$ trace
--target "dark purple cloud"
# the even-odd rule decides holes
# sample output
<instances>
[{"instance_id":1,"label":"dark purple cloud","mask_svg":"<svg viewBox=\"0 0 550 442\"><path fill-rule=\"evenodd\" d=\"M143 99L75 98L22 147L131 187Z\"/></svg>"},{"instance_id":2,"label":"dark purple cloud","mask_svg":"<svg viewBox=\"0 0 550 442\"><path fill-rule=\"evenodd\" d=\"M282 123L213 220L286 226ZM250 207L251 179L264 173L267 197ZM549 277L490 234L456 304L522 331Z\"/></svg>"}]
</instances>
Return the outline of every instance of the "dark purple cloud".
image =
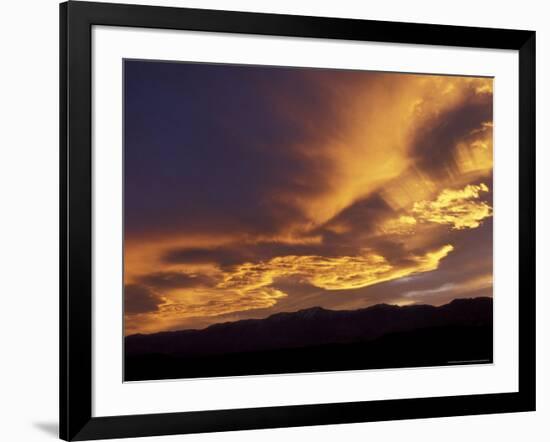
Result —
<instances>
[{"instance_id":1,"label":"dark purple cloud","mask_svg":"<svg viewBox=\"0 0 550 442\"><path fill-rule=\"evenodd\" d=\"M162 304L162 300L160 297L147 287L136 284L130 284L125 286L125 301L124 310L126 314L132 314L147 313L157 311L160 304Z\"/></svg>"}]
</instances>

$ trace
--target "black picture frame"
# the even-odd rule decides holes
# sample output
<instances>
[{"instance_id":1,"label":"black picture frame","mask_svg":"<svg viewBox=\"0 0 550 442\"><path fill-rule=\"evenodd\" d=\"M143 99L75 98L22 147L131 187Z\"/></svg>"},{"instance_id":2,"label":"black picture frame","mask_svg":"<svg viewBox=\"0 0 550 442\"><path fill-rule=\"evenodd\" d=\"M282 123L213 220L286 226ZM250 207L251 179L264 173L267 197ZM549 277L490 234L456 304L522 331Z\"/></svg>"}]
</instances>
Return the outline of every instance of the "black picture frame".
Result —
<instances>
[{"instance_id":1,"label":"black picture frame","mask_svg":"<svg viewBox=\"0 0 550 442\"><path fill-rule=\"evenodd\" d=\"M60 5L60 437L65 440L83 440L330 424L527 411L535 410L535 31L529 31L283 15L68 1ZM519 54L519 239L519 392L356 402L157 414L92 417L92 139L91 30L94 25L169 29L383 42L517 50Z\"/></svg>"}]
</instances>

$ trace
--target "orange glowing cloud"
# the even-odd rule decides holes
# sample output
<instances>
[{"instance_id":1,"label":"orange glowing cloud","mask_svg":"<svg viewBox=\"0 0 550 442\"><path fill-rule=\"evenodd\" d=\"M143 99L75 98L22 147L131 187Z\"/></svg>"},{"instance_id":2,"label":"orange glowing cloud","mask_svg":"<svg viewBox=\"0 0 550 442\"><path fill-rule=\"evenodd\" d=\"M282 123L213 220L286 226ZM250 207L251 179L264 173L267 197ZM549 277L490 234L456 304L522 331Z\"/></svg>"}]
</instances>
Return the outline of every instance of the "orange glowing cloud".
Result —
<instances>
[{"instance_id":1,"label":"orange glowing cloud","mask_svg":"<svg viewBox=\"0 0 550 442\"><path fill-rule=\"evenodd\" d=\"M449 112L457 112L464 106L470 104L484 108L488 98L492 97L492 79L444 76L349 72L345 82L338 79L339 72L323 75L304 71L299 74L316 86L330 113L330 120L318 110L305 107L293 91L279 91L272 97L278 118L292 122L300 121L313 132L308 139L286 146L298 162L310 163L316 174L292 177L288 182L294 185L288 188L274 188L267 198L273 204L291 207L301 214L287 228L296 231L307 231L327 222L355 202L376 192L383 191L392 181L396 187L393 197L398 205L421 199L438 188L438 184L420 170L415 177L410 176L410 168L414 167L417 160L415 151L418 135L423 134L426 128L439 123L437 119ZM449 155L456 161L460 160L465 172L480 156L476 137L483 137L485 145L492 149L487 143L490 132L477 133L471 128L467 145L453 146ZM492 158L484 158L484 171ZM459 148L462 153L460 158L454 159ZM469 160L475 150L477 157ZM417 194L409 195L414 187ZM432 142L424 139L421 143Z\"/></svg>"},{"instance_id":2,"label":"orange glowing cloud","mask_svg":"<svg viewBox=\"0 0 550 442\"><path fill-rule=\"evenodd\" d=\"M332 258L319 256L287 256L275 258L265 263L246 263L239 266L232 272L224 274L222 282L217 287L221 289L234 289L248 291L272 284L278 278L292 276L296 276L314 286L328 290L336 290L360 288L416 273L430 271L436 269L441 259L448 255L454 248L450 245L446 245L436 250L421 256L407 256L409 264L402 266L393 265L381 255L367 251L358 256L345 256Z\"/></svg>"},{"instance_id":3,"label":"orange glowing cloud","mask_svg":"<svg viewBox=\"0 0 550 442\"><path fill-rule=\"evenodd\" d=\"M487 184L481 183L477 185L468 185L461 189L445 189L433 200L423 200L415 202L409 210L399 217L389 219L381 225L380 232L384 234L411 235L419 232L418 227L422 224L431 224L448 225L454 230L473 229L479 227L483 220L492 216L492 209L487 202L480 200L483 193L489 193Z\"/></svg>"},{"instance_id":4,"label":"orange glowing cloud","mask_svg":"<svg viewBox=\"0 0 550 442\"><path fill-rule=\"evenodd\" d=\"M411 255L406 257L406 264L394 265L382 256L368 251L359 256L346 256L335 258L316 256L287 256L275 258L267 262L253 263L245 263L236 267L233 271L220 273L221 281L213 287L204 287L182 290L175 290L166 297L155 314L159 319L177 315L179 319L214 316L254 309L269 308L288 295L284 292L272 286L279 278L294 276L307 283L326 290L344 290L361 288L419 273L432 271L438 268L440 261L453 250L453 246L447 245L421 255ZM162 319L156 327L164 325Z\"/></svg>"},{"instance_id":5,"label":"orange glowing cloud","mask_svg":"<svg viewBox=\"0 0 550 442\"><path fill-rule=\"evenodd\" d=\"M458 190L445 189L440 193L435 201L422 201L415 203L412 209L412 214L417 217L420 221L449 225L456 230L479 227L482 220L492 215L492 209L487 203L479 200L481 193L489 191L488 187L482 183L478 185L467 185L464 189Z\"/></svg>"}]
</instances>

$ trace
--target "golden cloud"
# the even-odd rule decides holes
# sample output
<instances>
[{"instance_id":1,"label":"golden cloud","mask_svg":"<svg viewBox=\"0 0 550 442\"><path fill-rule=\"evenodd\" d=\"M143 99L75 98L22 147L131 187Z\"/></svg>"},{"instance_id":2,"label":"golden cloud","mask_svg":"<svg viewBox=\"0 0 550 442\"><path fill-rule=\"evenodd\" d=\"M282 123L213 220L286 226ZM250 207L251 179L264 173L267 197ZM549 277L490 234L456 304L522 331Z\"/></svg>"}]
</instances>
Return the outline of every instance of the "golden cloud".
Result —
<instances>
[{"instance_id":1,"label":"golden cloud","mask_svg":"<svg viewBox=\"0 0 550 442\"><path fill-rule=\"evenodd\" d=\"M164 298L166 303L159 306L159 311L153 314L159 321L147 324L147 331L163 329L176 318L180 321L188 318L209 317L255 309L269 308L275 305L278 300L287 296L284 292L272 286L279 278L292 276L321 289L330 290L356 289L400 278L414 274L432 271L438 268L440 261L453 250L453 245L446 245L422 255L411 255L406 257L405 264L394 265L381 255L367 251L362 255L337 257L332 258L319 256L286 256L274 258L266 262L254 263L245 263L230 271L221 273L222 280L214 287L204 287L172 291ZM128 324L127 333L135 327L136 319L127 317Z\"/></svg>"},{"instance_id":2,"label":"golden cloud","mask_svg":"<svg viewBox=\"0 0 550 442\"><path fill-rule=\"evenodd\" d=\"M279 278L292 276L312 285L327 290L340 290L361 288L409 275L415 273L427 272L437 268L441 259L447 256L453 249L453 245L446 245L440 248L422 255L412 255L405 258L406 265L393 265L384 257L376 253L368 251L358 256L327 257L319 256L286 256L274 258L267 262L257 263L246 263L239 266L233 271L225 273L222 281L217 285L217 289L230 289L245 293L249 293L272 284Z\"/></svg>"},{"instance_id":3,"label":"golden cloud","mask_svg":"<svg viewBox=\"0 0 550 442\"><path fill-rule=\"evenodd\" d=\"M160 307L161 313L176 313L181 316L193 317L198 316L214 316L239 311L254 309L267 308L276 304L277 300L287 296L284 292L271 287L257 287L253 289L242 287L237 290L227 290L221 291L217 288L212 288L192 291L173 295L170 302Z\"/></svg>"},{"instance_id":4,"label":"golden cloud","mask_svg":"<svg viewBox=\"0 0 550 442\"><path fill-rule=\"evenodd\" d=\"M380 233L384 234L395 235L409 235L415 233L415 227L418 223L415 217L408 215L402 215L397 218L393 218L388 220L381 225L380 229Z\"/></svg>"},{"instance_id":5,"label":"golden cloud","mask_svg":"<svg viewBox=\"0 0 550 442\"><path fill-rule=\"evenodd\" d=\"M441 192L435 201L422 201L415 203L412 209L412 213L418 220L426 222L451 225L453 229L459 230L469 228L478 228L482 220L492 215L492 209L486 202L478 201L481 193L490 191L486 185L482 183L478 185L467 185L464 189L456 190L446 189Z\"/></svg>"},{"instance_id":6,"label":"golden cloud","mask_svg":"<svg viewBox=\"0 0 550 442\"><path fill-rule=\"evenodd\" d=\"M138 332L149 333L172 329L176 327L186 327L190 322L196 326L197 320L202 321L206 326L209 322L208 318L231 313L272 307L276 304L278 299L286 297L285 293L272 287L265 286L249 291L245 289L237 290L220 290L215 287L204 287L192 289L170 291L164 299L165 303L159 306L156 312L133 315L127 313L125 317L125 333L130 334Z\"/></svg>"},{"instance_id":7,"label":"golden cloud","mask_svg":"<svg viewBox=\"0 0 550 442\"><path fill-rule=\"evenodd\" d=\"M479 128L471 132L469 136L457 144L456 148L455 157L458 168L461 174L473 174L482 175L493 170L493 126L492 122L483 122Z\"/></svg>"},{"instance_id":8,"label":"golden cloud","mask_svg":"<svg viewBox=\"0 0 550 442\"><path fill-rule=\"evenodd\" d=\"M424 200L415 202L409 210L399 217L386 220L380 227L379 232L385 234L410 235L417 232L417 227L422 224L432 223L442 225L450 225L453 230L473 229L479 227L484 218L492 217L492 209L486 201L479 201L483 193L489 192L488 186L483 183L476 185L467 185L462 189L445 189L433 200Z\"/></svg>"},{"instance_id":9,"label":"golden cloud","mask_svg":"<svg viewBox=\"0 0 550 442\"><path fill-rule=\"evenodd\" d=\"M326 163L326 173L323 177L324 190L314 194L288 193L275 193L273 199L295 207L310 221L303 227L311 229L327 222L355 202L376 192L384 192L393 208L397 208L430 196L441 186L424 173L414 168L417 158L413 150L416 133L431 125L433 120L464 105L492 94L492 79L421 75L401 75L377 73L369 76L368 81L353 81L343 84L339 81L328 81L319 84L331 105L340 111L331 128L318 128L321 133L326 133L323 143L316 139L312 144L305 142L291 148L297 151L302 159L313 164ZM492 167L492 130L485 122L480 131L468 134L467 143L454 148L461 153L455 153L464 173L479 167L484 171ZM302 113L298 104L285 97L286 102L278 104L286 118L301 121L309 121L311 115L306 112Z\"/></svg>"}]
</instances>

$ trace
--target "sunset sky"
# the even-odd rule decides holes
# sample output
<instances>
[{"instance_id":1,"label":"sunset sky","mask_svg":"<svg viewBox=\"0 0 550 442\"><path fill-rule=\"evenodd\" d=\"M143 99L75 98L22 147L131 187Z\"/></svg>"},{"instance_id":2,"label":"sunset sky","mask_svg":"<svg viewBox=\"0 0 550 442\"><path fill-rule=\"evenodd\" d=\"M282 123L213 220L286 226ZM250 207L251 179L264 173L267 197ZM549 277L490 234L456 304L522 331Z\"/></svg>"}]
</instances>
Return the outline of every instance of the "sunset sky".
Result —
<instances>
[{"instance_id":1,"label":"sunset sky","mask_svg":"<svg viewBox=\"0 0 550 442\"><path fill-rule=\"evenodd\" d=\"M330 309L356 309L379 303L404 305L413 303L442 304L458 297L492 296L492 179L493 79L316 69L154 62L126 60L124 65L125 283L125 333L129 334L204 327L214 323L269 316L274 313L318 306Z\"/></svg>"}]
</instances>

